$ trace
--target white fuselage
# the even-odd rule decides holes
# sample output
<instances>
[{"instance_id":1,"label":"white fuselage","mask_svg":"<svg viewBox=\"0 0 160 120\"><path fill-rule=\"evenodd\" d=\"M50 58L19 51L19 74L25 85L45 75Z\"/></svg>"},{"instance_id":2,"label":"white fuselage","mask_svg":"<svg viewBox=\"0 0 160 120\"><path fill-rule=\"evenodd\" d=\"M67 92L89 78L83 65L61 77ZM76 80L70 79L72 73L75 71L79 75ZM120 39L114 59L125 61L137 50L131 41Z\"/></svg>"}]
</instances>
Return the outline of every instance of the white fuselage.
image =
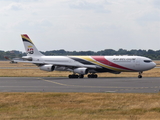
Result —
<instances>
[{"instance_id":1,"label":"white fuselage","mask_svg":"<svg viewBox=\"0 0 160 120\"><path fill-rule=\"evenodd\" d=\"M145 57L137 56L39 56L34 56L32 61L36 63L37 62L41 62L45 64L50 64L56 66L55 70L66 70L73 71L70 69L75 68L77 68L82 67L90 69L92 71L94 70L98 72L107 72L111 71L124 72L139 72L148 70L153 68L157 65L150 59ZM99 69L104 69L102 70Z\"/></svg>"}]
</instances>

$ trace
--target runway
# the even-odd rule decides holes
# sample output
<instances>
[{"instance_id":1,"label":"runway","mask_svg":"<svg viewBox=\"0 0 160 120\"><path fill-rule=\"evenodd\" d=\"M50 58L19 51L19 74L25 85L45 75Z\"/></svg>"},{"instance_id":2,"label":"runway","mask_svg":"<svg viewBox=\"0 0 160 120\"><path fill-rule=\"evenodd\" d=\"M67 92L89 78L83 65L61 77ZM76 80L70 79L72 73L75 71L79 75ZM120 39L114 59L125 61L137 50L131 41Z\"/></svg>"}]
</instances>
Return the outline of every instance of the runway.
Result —
<instances>
[{"instance_id":1,"label":"runway","mask_svg":"<svg viewBox=\"0 0 160 120\"><path fill-rule=\"evenodd\" d=\"M144 78L140 79L136 78L103 78L91 79L87 78L81 79L71 79L65 78L41 77L0 77L0 92L75 92L94 93L158 93L160 90L160 78Z\"/></svg>"}]
</instances>

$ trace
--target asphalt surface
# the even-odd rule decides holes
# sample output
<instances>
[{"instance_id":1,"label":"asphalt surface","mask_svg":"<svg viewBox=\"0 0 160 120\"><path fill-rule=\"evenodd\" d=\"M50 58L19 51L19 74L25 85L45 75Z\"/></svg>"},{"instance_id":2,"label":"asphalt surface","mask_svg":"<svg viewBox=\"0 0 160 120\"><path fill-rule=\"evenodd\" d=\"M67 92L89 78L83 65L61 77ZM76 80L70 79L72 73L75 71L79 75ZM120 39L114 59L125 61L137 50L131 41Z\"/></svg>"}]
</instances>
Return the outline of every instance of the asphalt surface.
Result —
<instances>
[{"instance_id":1,"label":"asphalt surface","mask_svg":"<svg viewBox=\"0 0 160 120\"><path fill-rule=\"evenodd\" d=\"M75 92L94 93L158 93L160 90L160 78L144 78L140 79L136 78L100 78L94 79L92 78L76 79L61 78L47 77L41 78L43 77L0 77L0 92Z\"/></svg>"}]
</instances>

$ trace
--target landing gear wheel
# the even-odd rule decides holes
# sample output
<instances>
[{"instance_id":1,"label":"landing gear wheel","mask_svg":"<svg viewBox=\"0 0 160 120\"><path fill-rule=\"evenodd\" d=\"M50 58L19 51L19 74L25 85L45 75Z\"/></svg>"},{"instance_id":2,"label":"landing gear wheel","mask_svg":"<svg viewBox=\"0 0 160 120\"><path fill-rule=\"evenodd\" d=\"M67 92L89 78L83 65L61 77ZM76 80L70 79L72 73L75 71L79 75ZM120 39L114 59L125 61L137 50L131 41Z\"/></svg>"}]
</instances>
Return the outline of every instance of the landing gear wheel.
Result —
<instances>
[{"instance_id":1,"label":"landing gear wheel","mask_svg":"<svg viewBox=\"0 0 160 120\"><path fill-rule=\"evenodd\" d=\"M79 75L79 78L84 78L84 75Z\"/></svg>"},{"instance_id":2,"label":"landing gear wheel","mask_svg":"<svg viewBox=\"0 0 160 120\"><path fill-rule=\"evenodd\" d=\"M93 77L93 78L97 78L98 76L96 73Z\"/></svg>"},{"instance_id":3,"label":"landing gear wheel","mask_svg":"<svg viewBox=\"0 0 160 120\"><path fill-rule=\"evenodd\" d=\"M142 78L142 73L144 72L139 72L138 78Z\"/></svg>"},{"instance_id":4,"label":"landing gear wheel","mask_svg":"<svg viewBox=\"0 0 160 120\"><path fill-rule=\"evenodd\" d=\"M78 78L79 76L74 74L73 75L69 75L68 78Z\"/></svg>"},{"instance_id":5,"label":"landing gear wheel","mask_svg":"<svg viewBox=\"0 0 160 120\"><path fill-rule=\"evenodd\" d=\"M88 78L97 78L99 76L96 74L90 74L89 73Z\"/></svg>"},{"instance_id":6,"label":"landing gear wheel","mask_svg":"<svg viewBox=\"0 0 160 120\"><path fill-rule=\"evenodd\" d=\"M142 78L142 75L138 75L138 78Z\"/></svg>"},{"instance_id":7,"label":"landing gear wheel","mask_svg":"<svg viewBox=\"0 0 160 120\"><path fill-rule=\"evenodd\" d=\"M91 75L89 73L88 78L91 78Z\"/></svg>"}]
</instances>

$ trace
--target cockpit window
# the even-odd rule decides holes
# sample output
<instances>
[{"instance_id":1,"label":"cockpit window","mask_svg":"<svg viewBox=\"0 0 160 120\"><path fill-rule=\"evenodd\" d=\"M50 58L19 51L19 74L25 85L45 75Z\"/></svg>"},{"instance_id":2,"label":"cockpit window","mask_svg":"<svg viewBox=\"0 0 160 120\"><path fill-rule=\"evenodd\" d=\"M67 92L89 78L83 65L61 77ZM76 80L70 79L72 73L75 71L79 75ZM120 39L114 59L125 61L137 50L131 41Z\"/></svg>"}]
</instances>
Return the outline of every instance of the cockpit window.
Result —
<instances>
[{"instance_id":1,"label":"cockpit window","mask_svg":"<svg viewBox=\"0 0 160 120\"><path fill-rule=\"evenodd\" d=\"M149 63L153 61L150 60L144 60L144 62Z\"/></svg>"}]
</instances>

